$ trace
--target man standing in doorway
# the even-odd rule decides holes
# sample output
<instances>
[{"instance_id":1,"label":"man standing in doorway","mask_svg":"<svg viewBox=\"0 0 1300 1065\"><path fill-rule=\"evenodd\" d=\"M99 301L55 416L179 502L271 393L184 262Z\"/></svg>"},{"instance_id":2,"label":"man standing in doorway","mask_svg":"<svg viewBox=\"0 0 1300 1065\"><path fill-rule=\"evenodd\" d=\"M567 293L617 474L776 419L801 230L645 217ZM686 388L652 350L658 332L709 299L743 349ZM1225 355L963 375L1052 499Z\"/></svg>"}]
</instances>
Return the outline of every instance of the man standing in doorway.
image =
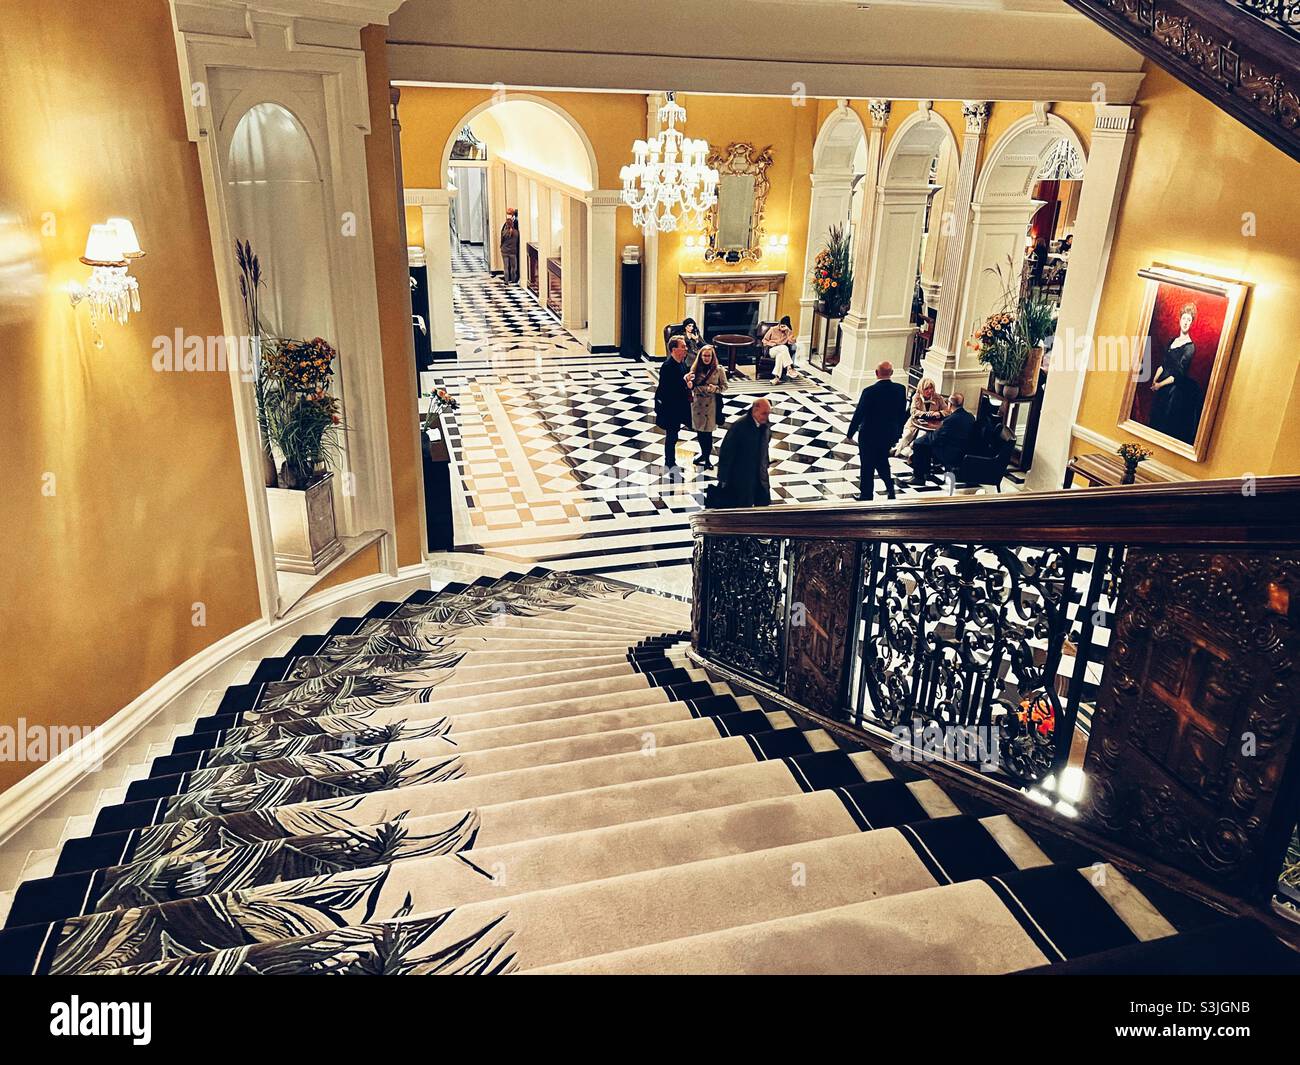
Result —
<instances>
[{"instance_id":1,"label":"man standing in doorway","mask_svg":"<svg viewBox=\"0 0 1300 1065\"><path fill-rule=\"evenodd\" d=\"M848 441L857 440L860 460L860 501L871 501L874 494L874 476L878 472L882 479L889 499L895 499L895 487L890 466L890 450L901 436L908 416L906 388L892 381L893 368L891 362L883 361L875 368L876 382L863 390L847 434Z\"/></svg>"},{"instance_id":2,"label":"man standing in doorway","mask_svg":"<svg viewBox=\"0 0 1300 1065\"><path fill-rule=\"evenodd\" d=\"M679 468L676 457L676 447L682 425L690 425L691 413L690 389L694 381L685 363L687 345L683 335L673 335L669 340L667 356L661 366L654 402L656 425L665 430L664 459L665 475L670 476Z\"/></svg>"},{"instance_id":3,"label":"man standing in doorway","mask_svg":"<svg viewBox=\"0 0 1300 1065\"><path fill-rule=\"evenodd\" d=\"M764 397L754 402L750 409L729 427L720 449L717 484L706 495L706 505L712 507L745 507L770 505L771 499L769 473L770 413L772 404Z\"/></svg>"},{"instance_id":4,"label":"man standing in doorway","mask_svg":"<svg viewBox=\"0 0 1300 1065\"><path fill-rule=\"evenodd\" d=\"M516 208L507 209L506 219L501 231L500 244L504 270L504 279L507 284L517 284L519 279L519 232Z\"/></svg>"}]
</instances>

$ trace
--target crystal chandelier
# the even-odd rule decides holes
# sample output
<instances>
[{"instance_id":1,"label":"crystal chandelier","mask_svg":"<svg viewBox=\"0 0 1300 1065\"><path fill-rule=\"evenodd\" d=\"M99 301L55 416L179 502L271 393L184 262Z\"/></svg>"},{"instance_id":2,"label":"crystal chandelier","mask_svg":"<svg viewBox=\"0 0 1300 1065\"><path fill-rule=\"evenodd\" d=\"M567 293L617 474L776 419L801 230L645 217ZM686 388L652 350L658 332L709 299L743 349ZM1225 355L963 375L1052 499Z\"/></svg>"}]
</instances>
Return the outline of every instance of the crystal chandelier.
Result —
<instances>
[{"instance_id":1,"label":"crystal chandelier","mask_svg":"<svg viewBox=\"0 0 1300 1065\"><path fill-rule=\"evenodd\" d=\"M706 140L686 138L677 126L685 123L686 110L675 101L675 93L668 92L666 103L657 111L662 130L649 142L638 140L633 144L634 162L621 169L622 201L633 209L634 222L645 230L674 231L681 222L692 228L702 228L705 212L717 202L718 172L705 164L709 149Z\"/></svg>"}]
</instances>

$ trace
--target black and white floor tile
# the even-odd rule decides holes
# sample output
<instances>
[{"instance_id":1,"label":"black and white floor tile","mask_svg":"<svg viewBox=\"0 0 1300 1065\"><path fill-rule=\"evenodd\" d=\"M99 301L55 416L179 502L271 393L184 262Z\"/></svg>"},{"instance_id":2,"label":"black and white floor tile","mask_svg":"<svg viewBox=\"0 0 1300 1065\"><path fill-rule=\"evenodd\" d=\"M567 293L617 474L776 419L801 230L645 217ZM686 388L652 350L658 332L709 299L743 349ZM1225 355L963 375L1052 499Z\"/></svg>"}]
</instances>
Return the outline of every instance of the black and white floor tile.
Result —
<instances>
[{"instance_id":1,"label":"black and white floor tile","mask_svg":"<svg viewBox=\"0 0 1300 1065\"><path fill-rule=\"evenodd\" d=\"M699 452L693 433L684 433L677 452L686 480L667 484L662 477L663 433L654 426L652 412L657 366L609 354L591 354L525 291L484 273L470 256L460 257L454 279L459 358L421 374L422 391L444 386L461 404L449 427L463 490L464 511L457 539L520 564L542 563L576 571L615 574L650 587L682 593L689 589L690 515L700 509L709 478L692 465ZM806 375L796 385L770 389L764 382L738 381L724 403L727 421L739 416L757 395L772 395L774 403L771 481L775 502L806 502L852 499L857 494L857 448L844 440L854 403L828 384ZM896 460L899 483L910 475L910 467Z\"/></svg>"}]
</instances>

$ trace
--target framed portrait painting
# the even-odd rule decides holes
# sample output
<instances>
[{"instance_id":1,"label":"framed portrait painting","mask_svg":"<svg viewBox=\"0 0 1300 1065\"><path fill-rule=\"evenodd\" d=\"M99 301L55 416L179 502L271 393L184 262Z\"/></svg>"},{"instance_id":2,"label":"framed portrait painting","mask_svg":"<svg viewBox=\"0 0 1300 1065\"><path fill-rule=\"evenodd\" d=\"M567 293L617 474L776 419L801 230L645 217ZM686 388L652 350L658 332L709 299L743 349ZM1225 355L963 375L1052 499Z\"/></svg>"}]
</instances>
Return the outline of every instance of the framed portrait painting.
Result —
<instances>
[{"instance_id":1,"label":"framed portrait painting","mask_svg":"<svg viewBox=\"0 0 1300 1065\"><path fill-rule=\"evenodd\" d=\"M1140 354L1130 372L1119 417L1119 428L1193 460L1202 461L1207 454L1216 415L1236 341L1241 312L1248 289L1247 284L1161 266L1138 271L1146 286L1141 320L1134 339L1140 346Z\"/></svg>"}]
</instances>

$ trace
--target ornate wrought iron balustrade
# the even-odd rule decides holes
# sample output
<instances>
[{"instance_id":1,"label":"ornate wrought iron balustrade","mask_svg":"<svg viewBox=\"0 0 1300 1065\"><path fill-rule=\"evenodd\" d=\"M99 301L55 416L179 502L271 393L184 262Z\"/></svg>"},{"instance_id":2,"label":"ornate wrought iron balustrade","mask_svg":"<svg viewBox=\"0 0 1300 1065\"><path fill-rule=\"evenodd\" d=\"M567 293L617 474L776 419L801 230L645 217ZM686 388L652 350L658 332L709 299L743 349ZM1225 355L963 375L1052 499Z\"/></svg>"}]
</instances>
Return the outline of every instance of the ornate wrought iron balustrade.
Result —
<instances>
[{"instance_id":1,"label":"ornate wrought iron balustrade","mask_svg":"<svg viewBox=\"0 0 1300 1065\"><path fill-rule=\"evenodd\" d=\"M696 517L694 653L697 658L850 735L1013 804L1027 805L1023 792L1051 797L1074 824L1231 895L1260 896L1271 888L1300 805L1300 752L1292 753L1300 727L1300 547L1300 478L1271 478L1245 487L1236 481L853 506L807 506L707 512ZM1072 811L1062 781L1081 776L1087 789Z\"/></svg>"}]
</instances>

